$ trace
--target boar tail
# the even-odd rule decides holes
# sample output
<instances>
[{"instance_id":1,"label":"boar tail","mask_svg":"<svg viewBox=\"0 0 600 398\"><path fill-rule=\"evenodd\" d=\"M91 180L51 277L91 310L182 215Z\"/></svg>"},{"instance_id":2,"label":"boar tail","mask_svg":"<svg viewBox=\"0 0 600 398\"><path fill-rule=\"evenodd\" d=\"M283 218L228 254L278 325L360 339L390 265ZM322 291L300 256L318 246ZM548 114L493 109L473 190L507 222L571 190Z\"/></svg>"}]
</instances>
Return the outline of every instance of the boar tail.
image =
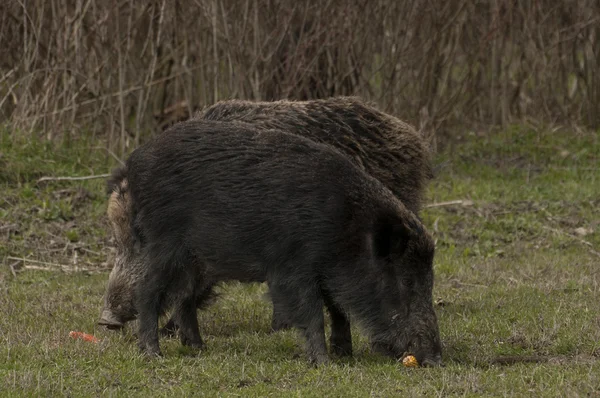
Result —
<instances>
[{"instance_id":1,"label":"boar tail","mask_svg":"<svg viewBox=\"0 0 600 398\"><path fill-rule=\"evenodd\" d=\"M127 169L124 167L114 169L107 182L107 190L110 196L109 198L107 212L108 218L111 224L112 231L118 246L122 250L127 251L131 251L134 243L140 240L132 226L133 221L135 218L135 213L132 204L131 196L128 190Z\"/></svg>"},{"instance_id":2,"label":"boar tail","mask_svg":"<svg viewBox=\"0 0 600 398\"><path fill-rule=\"evenodd\" d=\"M127 189L127 168L125 167L114 168L110 176L107 180L107 194L111 195L113 192L117 192L120 195L124 194Z\"/></svg>"}]
</instances>

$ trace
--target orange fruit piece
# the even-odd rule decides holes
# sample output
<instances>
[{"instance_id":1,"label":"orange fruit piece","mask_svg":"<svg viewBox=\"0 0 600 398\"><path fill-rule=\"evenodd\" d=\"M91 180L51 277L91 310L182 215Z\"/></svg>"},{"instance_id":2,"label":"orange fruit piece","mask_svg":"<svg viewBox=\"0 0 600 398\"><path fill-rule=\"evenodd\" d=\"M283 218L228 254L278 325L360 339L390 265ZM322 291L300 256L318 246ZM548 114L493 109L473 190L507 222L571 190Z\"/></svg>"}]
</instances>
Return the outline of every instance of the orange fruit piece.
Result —
<instances>
[{"instance_id":1,"label":"orange fruit piece","mask_svg":"<svg viewBox=\"0 0 600 398\"><path fill-rule=\"evenodd\" d=\"M74 331L70 331L69 334L70 337L76 339L81 339L88 342L92 342L96 343L99 342L99 338L98 340L95 336L82 332Z\"/></svg>"},{"instance_id":2,"label":"orange fruit piece","mask_svg":"<svg viewBox=\"0 0 600 398\"><path fill-rule=\"evenodd\" d=\"M407 355L402 361L403 365L406 367L419 367L417 359L412 355Z\"/></svg>"}]
</instances>

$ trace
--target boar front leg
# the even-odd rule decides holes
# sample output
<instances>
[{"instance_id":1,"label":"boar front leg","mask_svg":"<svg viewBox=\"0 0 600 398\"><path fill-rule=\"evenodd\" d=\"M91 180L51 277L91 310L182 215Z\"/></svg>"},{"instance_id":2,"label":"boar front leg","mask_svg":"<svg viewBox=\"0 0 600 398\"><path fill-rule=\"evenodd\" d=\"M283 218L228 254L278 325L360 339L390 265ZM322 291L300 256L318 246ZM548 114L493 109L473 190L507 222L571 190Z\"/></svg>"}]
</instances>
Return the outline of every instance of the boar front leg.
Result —
<instances>
[{"instance_id":1,"label":"boar front leg","mask_svg":"<svg viewBox=\"0 0 600 398\"><path fill-rule=\"evenodd\" d=\"M156 284L153 285L151 280L140 284L137 303L139 323L138 324L138 345L142 353L151 356L162 356L159 345L158 327L159 309L159 297L160 289L157 289Z\"/></svg>"},{"instance_id":2,"label":"boar front leg","mask_svg":"<svg viewBox=\"0 0 600 398\"><path fill-rule=\"evenodd\" d=\"M301 330L306 340L306 351L309 361L313 364L317 365L329 362L327 352L324 329L323 300L316 285L300 284L298 280L292 282L288 280L282 283L270 283L270 288L274 303L277 303L278 308L287 316L291 324Z\"/></svg>"}]
</instances>

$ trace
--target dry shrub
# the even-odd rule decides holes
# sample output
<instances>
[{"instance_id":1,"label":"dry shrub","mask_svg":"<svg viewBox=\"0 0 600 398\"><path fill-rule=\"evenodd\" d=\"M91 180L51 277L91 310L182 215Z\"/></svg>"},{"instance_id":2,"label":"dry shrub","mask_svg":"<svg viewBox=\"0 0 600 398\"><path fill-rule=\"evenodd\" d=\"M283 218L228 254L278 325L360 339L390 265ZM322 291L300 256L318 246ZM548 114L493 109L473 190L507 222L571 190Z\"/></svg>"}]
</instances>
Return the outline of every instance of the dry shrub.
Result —
<instances>
[{"instance_id":1,"label":"dry shrub","mask_svg":"<svg viewBox=\"0 0 600 398\"><path fill-rule=\"evenodd\" d=\"M122 153L175 120L187 117L195 109L224 98L271 99L289 98L302 99L354 94L373 101L384 109L438 136L462 128L480 124L501 125L530 118L548 123L575 124L596 128L600 127L600 3L596 0L553 0L471 2L466 0L430 1L355 0L294 1L278 0L156 0L152 1L48 0L6 0L0 4L0 112L22 135L43 131L47 137L106 134L110 147Z\"/></svg>"}]
</instances>

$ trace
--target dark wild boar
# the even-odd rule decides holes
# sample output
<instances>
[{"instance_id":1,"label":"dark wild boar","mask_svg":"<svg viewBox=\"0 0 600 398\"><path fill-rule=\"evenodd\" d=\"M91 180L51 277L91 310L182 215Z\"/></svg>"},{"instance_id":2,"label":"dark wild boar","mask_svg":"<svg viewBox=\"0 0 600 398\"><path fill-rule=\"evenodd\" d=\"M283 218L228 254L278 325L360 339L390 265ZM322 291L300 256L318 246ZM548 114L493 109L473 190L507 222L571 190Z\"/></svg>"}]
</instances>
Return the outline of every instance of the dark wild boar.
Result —
<instances>
[{"instance_id":1,"label":"dark wild boar","mask_svg":"<svg viewBox=\"0 0 600 398\"><path fill-rule=\"evenodd\" d=\"M309 138L314 141L333 146L349 157L356 164L381 182L396 195L409 210L418 215L422 202L427 182L432 176L429 150L425 141L412 127L394 116L384 113L356 97L339 96L326 99L303 101L289 101L257 102L241 100L233 100L223 101L206 108L195 116L196 119L245 122L261 129L278 129ZM290 324L274 302L272 325L273 331L289 328ZM171 318L163 330L165 334L173 333L177 328Z\"/></svg>"},{"instance_id":2,"label":"dark wild boar","mask_svg":"<svg viewBox=\"0 0 600 398\"><path fill-rule=\"evenodd\" d=\"M238 100L223 101L208 107L194 117L198 119L222 121L235 121L248 123L259 129L279 129L309 138L314 141L333 146L346 155L356 164L381 182L399 198L409 210L418 215L427 182L432 177L432 172L428 148L424 140L411 126L396 118L379 110L355 97L336 97L328 99L305 101L291 101L257 102ZM286 329L291 325L274 302L272 330ZM174 334L176 327L174 320L170 319L162 330L163 334ZM123 228L121 234L131 233Z\"/></svg>"},{"instance_id":3,"label":"dark wild boar","mask_svg":"<svg viewBox=\"0 0 600 398\"><path fill-rule=\"evenodd\" d=\"M178 124L132 153L121 176L130 195L133 218L131 228L141 249L132 263L122 266L117 262L110 275L100 323L117 328L137 316L139 320L138 343L142 352L159 355L158 318L165 309L173 308L182 344L202 347L195 307L207 297L213 285L221 281L268 282L272 299L306 338L308 356L311 362L321 363L327 360L324 326L323 304L328 308L332 321L331 349L338 355L351 354L352 347L348 315L352 315L367 331L375 347L396 358L410 351L423 366L441 364L441 350L437 320L432 303L434 243L419 220L388 189L333 148L295 135L233 123L192 120Z\"/></svg>"}]
</instances>

